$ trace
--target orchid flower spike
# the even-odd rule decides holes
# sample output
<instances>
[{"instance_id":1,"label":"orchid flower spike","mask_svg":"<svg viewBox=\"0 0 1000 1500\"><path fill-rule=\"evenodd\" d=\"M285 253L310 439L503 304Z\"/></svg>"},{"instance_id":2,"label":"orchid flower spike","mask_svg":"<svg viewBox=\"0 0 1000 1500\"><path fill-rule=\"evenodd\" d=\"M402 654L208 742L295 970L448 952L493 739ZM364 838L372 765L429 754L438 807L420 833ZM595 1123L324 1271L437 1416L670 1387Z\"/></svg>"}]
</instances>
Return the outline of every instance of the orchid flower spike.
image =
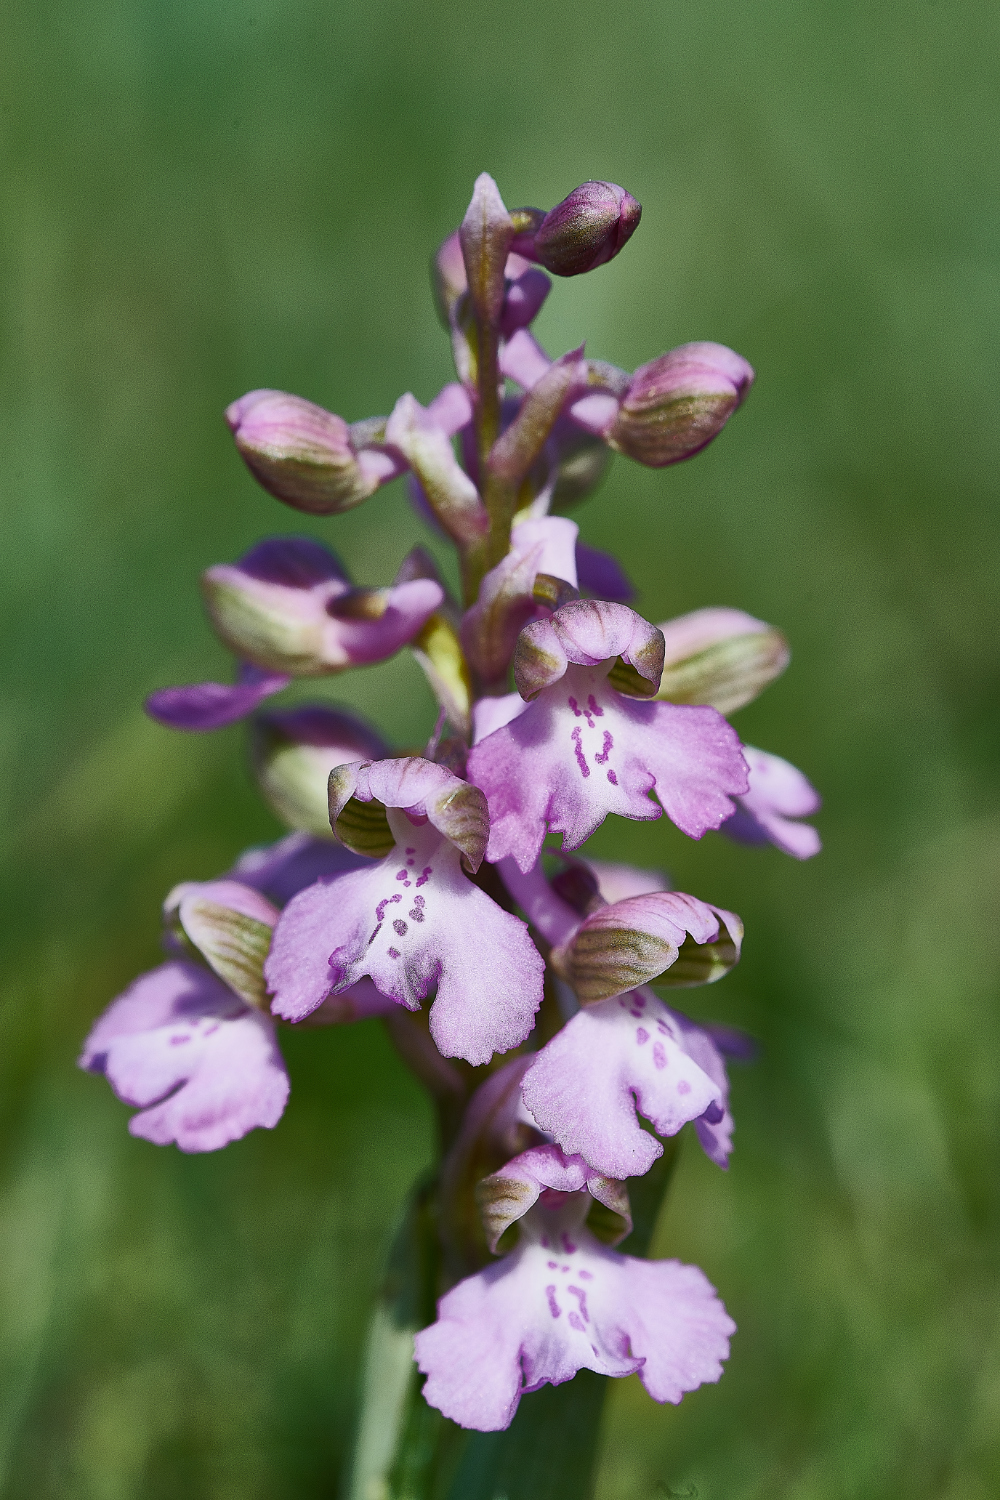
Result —
<instances>
[{"instance_id":1,"label":"orchid flower spike","mask_svg":"<svg viewBox=\"0 0 1000 1500\"><path fill-rule=\"evenodd\" d=\"M234 659L234 681L193 683L153 693L146 709L164 725L210 731L251 715L249 757L265 802L290 831L274 843L247 849L217 881L177 885L164 903L166 961L117 997L92 1029L79 1060L136 1109L131 1134L188 1151L209 1151L280 1119L290 1087L275 1035L277 1020L305 1027L379 1018L398 1054L434 1100L441 1150L436 1172L418 1189L393 1257L404 1273L388 1339L375 1338L352 1493L381 1493L413 1465L417 1428L424 1473L438 1473L449 1424L412 1423L410 1401L425 1401L462 1427L495 1434L509 1427L523 1395L587 1369L614 1377L636 1374L656 1401L669 1402L720 1376L734 1323L698 1268L632 1257L616 1247L642 1239L666 1171L631 1186L638 1210L634 1241L628 1184L664 1157L663 1141L691 1123L708 1158L725 1169L734 1137L726 1059L751 1054L749 1038L674 1010L672 991L717 981L739 961L744 927L733 912L673 889L666 873L574 855L611 813L634 822L667 817L693 840L713 829L805 859L818 852L817 792L793 765L742 743L725 718L753 700L790 662L782 632L741 609L705 607L655 626L629 606L635 592L616 558L587 544L566 511L594 492L615 452L654 469L692 457L718 434L749 393L755 372L737 352L713 342L686 343L629 372L574 347L553 361L530 330L557 277L581 275L614 259L638 227L641 205L616 183L587 180L549 211L507 208L494 178L480 173L460 228L439 246L431 271L457 374L431 399L404 391L386 415L353 422L281 390L252 390L225 413L249 471L277 499L314 517L341 515L402 474L417 516L432 529L434 554L415 546L388 585L357 587L331 549L310 536L272 537L202 576L209 621ZM328 702L261 707L296 679L328 677L386 660L408 645L435 698L438 719L413 738L424 754L397 754L370 725ZM398 1364L415 1326L411 1288L430 1266L443 1297L413 1345L423 1387ZM502 1476L544 1423L470 1449L461 1472L499 1454ZM559 1442L579 1445L588 1389ZM386 1400L404 1419L385 1425Z\"/></svg>"},{"instance_id":2,"label":"orchid flower spike","mask_svg":"<svg viewBox=\"0 0 1000 1500\"><path fill-rule=\"evenodd\" d=\"M691 838L718 827L735 809L732 797L746 792L749 783L738 736L714 709L653 702L625 696L608 682L619 657L632 668L636 682L655 693L663 663L663 636L627 606L580 599L560 607L550 619L529 624L520 634L513 669L521 699L508 699L510 719L478 742L469 754L468 778L486 793L490 809L490 837L486 855L492 862L511 855L525 872L535 865L547 830L562 833L565 850L578 848L611 812L640 821L659 817L662 809ZM655 789L659 807L647 795Z\"/></svg>"},{"instance_id":3,"label":"orchid flower spike","mask_svg":"<svg viewBox=\"0 0 1000 1500\"><path fill-rule=\"evenodd\" d=\"M441 1053L480 1065L525 1040L542 997L543 962L522 921L497 905L464 872L479 869L489 831L484 796L440 765L414 758L345 765L330 775L331 821L340 839L357 851L382 856L377 863L331 882L322 880L293 898L280 919L265 970L275 1013L295 1022L367 973L382 993L413 1011L434 991L429 1029Z\"/></svg>"}]
</instances>

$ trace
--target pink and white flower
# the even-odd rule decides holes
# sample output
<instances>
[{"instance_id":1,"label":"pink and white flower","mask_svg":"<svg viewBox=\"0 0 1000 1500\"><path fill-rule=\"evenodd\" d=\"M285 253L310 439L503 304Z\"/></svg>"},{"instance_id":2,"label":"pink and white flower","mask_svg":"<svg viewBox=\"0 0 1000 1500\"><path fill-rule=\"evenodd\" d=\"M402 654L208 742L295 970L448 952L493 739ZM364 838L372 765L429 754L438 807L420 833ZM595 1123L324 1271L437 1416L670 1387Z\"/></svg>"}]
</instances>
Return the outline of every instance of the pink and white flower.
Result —
<instances>
[{"instance_id":1,"label":"pink and white flower","mask_svg":"<svg viewBox=\"0 0 1000 1500\"><path fill-rule=\"evenodd\" d=\"M468 777L488 795L491 826L487 856L492 862L511 855L525 872L536 863L547 830L561 833L566 850L578 848L611 812L634 819L655 819L664 809L681 830L696 838L724 822L736 810L732 798L748 790L747 774L737 734L714 709L661 703L626 696L609 685L608 677L619 656L656 690L662 664L662 635L625 605L581 599L562 606L550 619L534 622L522 630L515 655L515 681L526 706L512 705L518 715L479 741L469 755Z\"/></svg>"},{"instance_id":2,"label":"pink and white flower","mask_svg":"<svg viewBox=\"0 0 1000 1500\"><path fill-rule=\"evenodd\" d=\"M478 870L489 826L482 794L440 766L415 758L356 764L341 769L333 820L351 798L383 803L394 845L378 863L330 881L322 880L292 899L279 921L265 971L276 1014L296 1021L367 974L382 993L413 1011L434 991L430 1031L442 1055L482 1064L524 1040L542 997L543 962L528 934L526 924L496 904L468 878L462 864Z\"/></svg>"},{"instance_id":3,"label":"pink and white flower","mask_svg":"<svg viewBox=\"0 0 1000 1500\"><path fill-rule=\"evenodd\" d=\"M508 1428L523 1394L571 1379L583 1367L614 1377L638 1373L648 1393L659 1402L679 1403L684 1393L720 1377L735 1326L701 1270L673 1261L648 1261L617 1253L599 1242L584 1224L592 1201L590 1192L545 1189L520 1220L519 1245L499 1262L464 1280L439 1300L437 1322L415 1336L417 1365L427 1377L423 1398L463 1427L489 1432ZM562 1161L560 1175L571 1182L585 1176L575 1164Z\"/></svg>"},{"instance_id":4,"label":"pink and white flower","mask_svg":"<svg viewBox=\"0 0 1000 1500\"><path fill-rule=\"evenodd\" d=\"M671 1009L645 985L639 989L582 1008L539 1052L522 1085L525 1104L540 1128L550 1133L566 1153L583 1157L595 1170L618 1179L644 1174L662 1154L662 1144L639 1124L638 1115L648 1119L659 1136L673 1136L689 1121L703 1122L709 1135L698 1132L708 1155L723 1167L729 1154L728 1086L723 1059L708 1033Z\"/></svg>"}]
</instances>

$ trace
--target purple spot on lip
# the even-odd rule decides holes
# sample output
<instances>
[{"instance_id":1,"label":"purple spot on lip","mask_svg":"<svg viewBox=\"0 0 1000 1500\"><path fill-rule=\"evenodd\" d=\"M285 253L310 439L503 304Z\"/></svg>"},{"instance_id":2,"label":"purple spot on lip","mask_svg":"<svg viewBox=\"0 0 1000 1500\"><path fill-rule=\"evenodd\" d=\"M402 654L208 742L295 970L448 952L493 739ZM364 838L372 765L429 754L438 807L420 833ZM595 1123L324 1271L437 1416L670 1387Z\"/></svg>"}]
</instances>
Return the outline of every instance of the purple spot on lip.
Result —
<instances>
[{"instance_id":1,"label":"purple spot on lip","mask_svg":"<svg viewBox=\"0 0 1000 1500\"><path fill-rule=\"evenodd\" d=\"M571 1242L566 1232L562 1232L561 1237L564 1250L567 1254L571 1254L575 1253L577 1246Z\"/></svg>"},{"instance_id":2,"label":"purple spot on lip","mask_svg":"<svg viewBox=\"0 0 1000 1500\"><path fill-rule=\"evenodd\" d=\"M549 1309L553 1319L557 1319L560 1315L560 1310L556 1301L555 1294L556 1289L554 1285L550 1285L545 1288Z\"/></svg>"},{"instance_id":3,"label":"purple spot on lip","mask_svg":"<svg viewBox=\"0 0 1000 1500\"><path fill-rule=\"evenodd\" d=\"M595 754L594 759L597 764L602 765L606 763L614 742L612 736L608 731L604 731L602 751Z\"/></svg>"},{"instance_id":4,"label":"purple spot on lip","mask_svg":"<svg viewBox=\"0 0 1000 1500\"><path fill-rule=\"evenodd\" d=\"M425 914L423 910L418 908L414 908L409 911L409 915L411 919L419 923L424 921L425 917Z\"/></svg>"},{"instance_id":5,"label":"purple spot on lip","mask_svg":"<svg viewBox=\"0 0 1000 1500\"><path fill-rule=\"evenodd\" d=\"M405 867L398 871L395 877L397 881L406 881L409 873Z\"/></svg>"},{"instance_id":6,"label":"purple spot on lip","mask_svg":"<svg viewBox=\"0 0 1000 1500\"><path fill-rule=\"evenodd\" d=\"M589 694L587 702L591 713L596 717L601 717L605 714L603 708L598 705L593 694Z\"/></svg>"},{"instance_id":7,"label":"purple spot on lip","mask_svg":"<svg viewBox=\"0 0 1000 1500\"><path fill-rule=\"evenodd\" d=\"M569 1324L577 1331L584 1332L584 1325L579 1315L575 1312L571 1311L568 1317Z\"/></svg>"},{"instance_id":8,"label":"purple spot on lip","mask_svg":"<svg viewBox=\"0 0 1000 1500\"><path fill-rule=\"evenodd\" d=\"M406 922L400 919L393 920L393 926L394 930L399 937L403 937L409 929Z\"/></svg>"},{"instance_id":9,"label":"purple spot on lip","mask_svg":"<svg viewBox=\"0 0 1000 1500\"><path fill-rule=\"evenodd\" d=\"M660 1041L656 1041L653 1048L653 1058L656 1068L661 1070L667 1067L668 1061L664 1047Z\"/></svg>"},{"instance_id":10,"label":"purple spot on lip","mask_svg":"<svg viewBox=\"0 0 1000 1500\"><path fill-rule=\"evenodd\" d=\"M388 948L388 956L394 959L398 959L400 956L399 951L393 947Z\"/></svg>"},{"instance_id":11,"label":"purple spot on lip","mask_svg":"<svg viewBox=\"0 0 1000 1500\"><path fill-rule=\"evenodd\" d=\"M582 717L582 712L575 698L571 696L567 701L569 706L576 717Z\"/></svg>"},{"instance_id":12,"label":"purple spot on lip","mask_svg":"<svg viewBox=\"0 0 1000 1500\"><path fill-rule=\"evenodd\" d=\"M607 779L610 784L616 786L618 785L617 778L615 772L609 769L607 772Z\"/></svg>"},{"instance_id":13,"label":"purple spot on lip","mask_svg":"<svg viewBox=\"0 0 1000 1500\"><path fill-rule=\"evenodd\" d=\"M381 919L372 933L368 941L369 946L373 942L381 929L382 922Z\"/></svg>"},{"instance_id":14,"label":"purple spot on lip","mask_svg":"<svg viewBox=\"0 0 1000 1500\"><path fill-rule=\"evenodd\" d=\"M582 1289L572 1286L566 1288L570 1294L578 1299L580 1315L586 1321L590 1321L586 1306L586 1294Z\"/></svg>"},{"instance_id":15,"label":"purple spot on lip","mask_svg":"<svg viewBox=\"0 0 1000 1500\"><path fill-rule=\"evenodd\" d=\"M641 1046L650 1040L650 1034L645 1028L640 1026L636 1031L636 1042Z\"/></svg>"},{"instance_id":16,"label":"purple spot on lip","mask_svg":"<svg viewBox=\"0 0 1000 1500\"><path fill-rule=\"evenodd\" d=\"M550 1259L547 1263L547 1267L550 1269L557 1269L557 1262Z\"/></svg>"},{"instance_id":17,"label":"purple spot on lip","mask_svg":"<svg viewBox=\"0 0 1000 1500\"><path fill-rule=\"evenodd\" d=\"M691 1085L687 1080L683 1079L678 1082L677 1091L679 1094L684 1095L691 1091Z\"/></svg>"},{"instance_id":18,"label":"purple spot on lip","mask_svg":"<svg viewBox=\"0 0 1000 1500\"><path fill-rule=\"evenodd\" d=\"M191 1039L189 1035L179 1034L171 1037L169 1045L174 1046L188 1043Z\"/></svg>"},{"instance_id":19,"label":"purple spot on lip","mask_svg":"<svg viewBox=\"0 0 1000 1500\"><path fill-rule=\"evenodd\" d=\"M590 769L587 763L581 744L581 730L578 725L572 732L571 738L574 743L575 754L576 760L582 776L585 780L590 774Z\"/></svg>"},{"instance_id":20,"label":"purple spot on lip","mask_svg":"<svg viewBox=\"0 0 1000 1500\"><path fill-rule=\"evenodd\" d=\"M406 848L405 853L407 856L414 855L416 851L415 848Z\"/></svg>"},{"instance_id":21,"label":"purple spot on lip","mask_svg":"<svg viewBox=\"0 0 1000 1500\"><path fill-rule=\"evenodd\" d=\"M580 1278L589 1280L593 1278L593 1273L585 1269L580 1269L577 1273Z\"/></svg>"}]
</instances>

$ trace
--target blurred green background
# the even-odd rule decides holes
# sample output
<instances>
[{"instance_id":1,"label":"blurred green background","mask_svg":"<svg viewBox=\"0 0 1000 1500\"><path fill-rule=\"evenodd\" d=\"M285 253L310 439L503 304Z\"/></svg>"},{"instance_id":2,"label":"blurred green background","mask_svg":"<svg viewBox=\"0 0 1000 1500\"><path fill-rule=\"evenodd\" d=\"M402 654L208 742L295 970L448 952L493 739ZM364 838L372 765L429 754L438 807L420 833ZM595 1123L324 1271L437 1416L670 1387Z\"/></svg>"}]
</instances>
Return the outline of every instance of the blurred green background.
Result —
<instances>
[{"instance_id":1,"label":"blurred green background","mask_svg":"<svg viewBox=\"0 0 1000 1500\"><path fill-rule=\"evenodd\" d=\"M656 1249L703 1265L741 1326L724 1381L661 1411L633 1380L615 1384L604 1433L599 1500L979 1499L996 1493L1000 1366L997 1314L997 668L996 577L997 9L978 0L753 0L712 7L660 0L460 4L447 0L8 0L0 16L2 139L3 754L2 1363L0 1495L45 1500L274 1500L337 1496L345 1465L367 1305L407 1184L431 1152L430 1112L375 1026L284 1036L294 1092L283 1122L214 1156L189 1158L129 1138L126 1108L73 1061L92 1018L135 973L158 962L158 904L172 883L222 871L241 847L279 833L249 782L240 730L187 738L150 724L139 707L149 689L227 670L198 608L197 573L271 531L312 529L332 541L362 583L385 582L420 532L398 484L348 516L313 526L258 490L236 457L220 414L230 399L258 385L294 390L353 419L388 410L403 389L428 401L451 370L427 291L427 256L461 216L477 171L491 170L509 204L552 204L588 175L621 181L645 204L641 230L613 266L555 288L538 330L553 354L577 344L630 368L689 338L730 343L759 371L753 396L717 444L689 465L653 473L617 461L602 491L576 514L587 542L620 550L653 620L709 603L731 603L785 628L795 651L788 674L736 720L745 738L793 759L824 791L823 856L806 865L710 837L694 845L664 824L606 826L594 852L669 867L679 887L742 912L749 934L740 970L688 1008L753 1030L763 1055L736 1078L737 1151L725 1177L689 1143ZM424 739L433 707L407 656L326 686L406 744Z\"/></svg>"}]
</instances>

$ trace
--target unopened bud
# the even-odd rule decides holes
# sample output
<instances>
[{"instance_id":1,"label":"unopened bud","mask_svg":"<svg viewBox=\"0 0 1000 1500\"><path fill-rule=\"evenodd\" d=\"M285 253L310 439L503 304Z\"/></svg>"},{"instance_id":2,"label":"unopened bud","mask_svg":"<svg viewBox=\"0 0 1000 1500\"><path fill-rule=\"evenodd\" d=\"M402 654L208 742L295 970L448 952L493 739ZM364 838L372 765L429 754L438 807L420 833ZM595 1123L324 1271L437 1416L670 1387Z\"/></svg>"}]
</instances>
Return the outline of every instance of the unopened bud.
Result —
<instances>
[{"instance_id":1,"label":"unopened bud","mask_svg":"<svg viewBox=\"0 0 1000 1500\"><path fill-rule=\"evenodd\" d=\"M263 390L250 393L230 405L225 414L240 453L255 478L272 494L300 511L315 514L336 514L358 505L378 488L380 478L361 464L351 443L349 425L340 417L304 399L276 391Z\"/></svg>"},{"instance_id":2,"label":"unopened bud","mask_svg":"<svg viewBox=\"0 0 1000 1500\"><path fill-rule=\"evenodd\" d=\"M334 838L329 823L328 778L334 767L353 761L383 758L389 751L376 733L352 715L320 705L307 705L282 713L261 714L254 720L252 729L251 758L260 789L275 812L290 828L328 839Z\"/></svg>"},{"instance_id":3,"label":"unopened bud","mask_svg":"<svg viewBox=\"0 0 1000 1500\"><path fill-rule=\"evenodd\" d=\"M684 345L639 368L633 376L606 439L612 448L647 466L660 467L691 457L715 438L746 395L755 375L750 365L735 352L718 344L705 342Z\"/></svg>"},{"instance_id":4,"label":"unopened bud","mask_svg":"<svg viewBox=\"0 0 1000 1500\"><path fill-rule=\"evenodd\" d=\"M520 231L513 247L517 252L537 262L554 274L566 277L584 273L608 262L617 255L634 232L641 216L641 204L620 186L605 181L589 181L582 184L546 214L536 226L528 218L522 230L521 217L538 211L522 211L511 216Z\"/></svg>"}]
</instances>

